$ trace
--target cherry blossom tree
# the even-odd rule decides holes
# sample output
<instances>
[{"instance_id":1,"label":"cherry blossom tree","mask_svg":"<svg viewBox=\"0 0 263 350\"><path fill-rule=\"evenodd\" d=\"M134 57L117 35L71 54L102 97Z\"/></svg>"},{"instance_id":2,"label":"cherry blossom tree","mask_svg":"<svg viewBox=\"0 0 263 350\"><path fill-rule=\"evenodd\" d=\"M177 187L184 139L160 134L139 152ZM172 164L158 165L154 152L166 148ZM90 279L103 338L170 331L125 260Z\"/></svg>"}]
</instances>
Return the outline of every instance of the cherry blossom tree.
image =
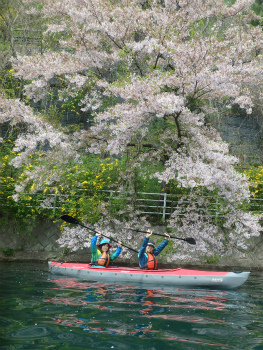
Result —
<instances>
[{"instance_id":1,"label":"cherry blossom tree","mask_svg":"<svg viewBox=\"0 0 263 350\"><path fill-rule=\"evenodd\" d=\"M50 184L55 181L59 181L60 175L65 169L66 165L74 159L74 161L78 160L79 156L74 145L70 138L64 133L56 129L44 119L34 113L31 107L26 105L17 99L6 99L4 95L0 95L0 124L8 123L10 131L14 128L18 129L19 135L17 139L13 150L17 155L12 159L11 164L16 168L22 167L26 168L27 164L33 163L31 158L34 154L35 159L41 158L44 152L45 158L44 162L39 162L38 166L34 167L34 171L25 170L25 179L17 185L15 199L19 200L19 193L23 193L29 183L34 185L31 192L41 191L45 188L45 184ZM4 139L0 137L0 143ZM56 172L52 169L56 166Z\"/></svg>"},{"instance_id":2,"label":"cherry blossom tree","mask_svg":"<svg viewBox=\"0 0 263 350\"><path fill-rule=\"evenodd\" d=\"M80 105L81 110L91 112L95 124L87 131L80 132L70 138L62 133L54 137L53 131L41 122L34 132L30 132L27 139L22 135L18 138L16 147L22 154L12 162L19 167L47 136L52 147L46 154L52 156L59 149L73 154L78 147L85 147L87 152L105 155L120 156L129 150L130 161L125 180L126 187L133 170L167 184L174 180L179 187L190 189L188 196L180 200L167 225L181 237L193 236L198 244L190 249L187 244L183 244L168 256L171 261L178 258L194 260L229 254L246 249L250 238L259 235L261 229L258 216L242 211L242 204L250 198L247 178L234 169L239 160L229 153L228 146L213 127L207 123L208 117L216 111L215 106L226 100L229 108L236 104L251 114L253 106L252 87L262 82L262 51L263 37L261 27L250 25L258 17L250 10L253 0L239 0L230 3L219 0L144 0L43 0L43 14L50 18L46 36L61 33L61 50L32 56L20 56L12 60L16 76L31 81L24 89L27 96L36 101L42 99L49 90L52 79L63 79L59 93L62 99L78 93L85 86L88 92L83 98ZM72 248L77 246L77 235L75 229L66 232L59 242ZM219 200L216 218L211 212L211 199L202 195L203 191L211 197L216 195ZM36 181L40 171L46 173L43 168L34 170L27 178ZM115 222L117 231L125 226L124 232L129 226L129 222ZM135 213L131 213L133 227L141 224ZM148 174L148 164L156 165L156 171ZM105 210L101 223L107 231ZM110 106L105 107L104 101L111 101Z\"/></svg>"}]
</instances>

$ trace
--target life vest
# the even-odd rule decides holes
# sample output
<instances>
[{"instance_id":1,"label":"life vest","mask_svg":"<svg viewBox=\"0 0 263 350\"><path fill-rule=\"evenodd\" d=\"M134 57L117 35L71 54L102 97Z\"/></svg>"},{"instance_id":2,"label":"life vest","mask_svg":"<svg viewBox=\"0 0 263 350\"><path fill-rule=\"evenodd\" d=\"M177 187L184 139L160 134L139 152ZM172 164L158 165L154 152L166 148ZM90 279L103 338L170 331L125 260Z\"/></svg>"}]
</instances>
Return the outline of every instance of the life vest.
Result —
<instances>
[{"instance_id":1,"label":"life vest","mask_svg":"<svg viewBox=\"0 0 263 350\"><path fill-rule=\"evenodd\" d=\"M103 266L107 267L108 266L110 261L110 257L108 253L106 252L102 252L102 253L101 257L97 260L97 262L99 266Z\"/></svg>"},{"instance_id":2,"label":"life vest","mask_svg":"<svg viewBox=\"0 0 263 350\"><path fill-rule=\"evenodd\" d=\"M154 254L147 253L148 255L147 268L150 270L157 270L157 260Z\"/></svg>"}]
</instances>

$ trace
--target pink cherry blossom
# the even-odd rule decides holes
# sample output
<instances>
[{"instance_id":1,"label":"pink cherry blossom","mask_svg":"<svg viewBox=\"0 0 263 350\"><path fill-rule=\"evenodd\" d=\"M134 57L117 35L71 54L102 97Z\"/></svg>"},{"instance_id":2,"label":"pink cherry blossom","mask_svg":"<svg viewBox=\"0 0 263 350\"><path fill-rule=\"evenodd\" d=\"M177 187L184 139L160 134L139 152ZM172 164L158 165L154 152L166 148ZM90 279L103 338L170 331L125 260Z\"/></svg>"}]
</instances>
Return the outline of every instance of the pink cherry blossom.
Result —
<instances>
[{"instance_id":1,"label":"pink cherry blossom","mask_svg":"<svg viewBox=\"0 0 263 350\"><path fill-rule=\"evenodd\" d=\"M61 99L65 96L71 96L84 86L89 86L88 92L80 102L80 110L91 112L95 122L89 131L82 131L70 136L61 129L57 130L21 102L3 99L0 103L0 117L2 122L9 121L11 126L23 122L27 124L28 131L19 135L14 150L21 152L11 163L17 167L27 162L28 157L47 142L50 148L45 152L46 160L52 165L57 158L61 165L67 166L71 158L78 162L77 149L83 147L90 153L120 155L130 152L129 166L121 184L126 192L134 194L133 175L135 171L146 175L148 171L147 164L155 165L159 169L149 175L166 185L174 179L179 186L191 190L189 196L180 200L167 225L181 237L193 236L198 244L191 247L183 242L175 253L168 253L168 260L183 259L200 260L214 255L231 254L248 246L250 237L258 236L260 231L259 216L241 211L239 206L250 198L248 179L234 169L239 159L229 153L228 146L214 128L206 124L206 119L224 100L229 109L236 103L250 115L253 108L253 88L262 82L262 55L263 37L261 26L253 27L250 20L258 18L250 9L253 0L237 0L232 6L224 1L179 0L151 1L148 7L135 0L122 0L115 2L108 0L43 0L42 16L48 16L50 24L45 34L61 33L61 50L32 56L19 56L12 61L16 76L30 81L25 87L25 93L31 100L38 101L49 93L51 80L63 77L66 87L60 89ZM28 173L24 182L16 191L21 192L31 180L37 183L36 189L41 192L43 181L54 182L60 179L60 168L50 174L50 167L43 164ZM81 228L67 229L59 242L73 249L88 245L89 241ZM105 224L105 214L98 224L117 237L121 237L121 226L128 227L130 220L135 225L148 225L139 221L139 214L127 210L131 219L120 223L119 228L112 232L112 220ZM219 202L216 213L221 221L220 226L210 209L216 191ZM106 99L114 101L107 109L103 104ZM64 27L72 35L65 36L61 31ZM137 245L137 239L130 237L129 241ZM201 188L211 196L203 197ZM40 172L43 180L38 181Z\"/></svg>"}]
</instances>

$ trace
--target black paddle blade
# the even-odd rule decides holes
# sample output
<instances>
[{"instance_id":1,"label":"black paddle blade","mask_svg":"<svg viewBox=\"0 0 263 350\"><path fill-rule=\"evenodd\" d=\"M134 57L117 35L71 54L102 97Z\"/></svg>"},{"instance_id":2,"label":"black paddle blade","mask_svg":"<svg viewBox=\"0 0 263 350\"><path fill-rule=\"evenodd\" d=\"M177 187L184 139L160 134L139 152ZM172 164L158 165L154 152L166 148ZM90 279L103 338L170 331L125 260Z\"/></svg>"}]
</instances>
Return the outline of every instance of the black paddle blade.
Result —
<instances>
[{"instance_id":1,"label":"black paddle blade","mask_svg":"<svg viewBox=\"0 0 263 350\"><path fill-rule=\"evenodd\" d=\"M62 215L61 218L62 220L67 222L70 223L75 224L79 224L79 222L74 218L68 215Z\"/></svg>"},{"instance_id":2,"label":"black paddle blade","mask_svg":"<svg viewBox=\"0 0 263 350\"><path fill-rule=\"evenodd\" d=\"M188 243L194 245L196 245L196 242L194 238L185 238L184 240Z\"/></svg>"}]
</instances>

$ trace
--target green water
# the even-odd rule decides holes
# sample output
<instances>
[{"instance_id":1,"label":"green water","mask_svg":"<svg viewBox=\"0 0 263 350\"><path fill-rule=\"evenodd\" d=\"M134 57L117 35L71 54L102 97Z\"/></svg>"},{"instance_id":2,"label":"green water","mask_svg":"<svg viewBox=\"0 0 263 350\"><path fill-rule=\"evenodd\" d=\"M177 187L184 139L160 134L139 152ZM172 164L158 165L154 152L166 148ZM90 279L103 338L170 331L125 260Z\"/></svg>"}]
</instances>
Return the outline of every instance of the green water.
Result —
<instances>
[{"instance_id":1,"label":"green water","mask_svg":"<svg viewBox=\"0 0 263 350\"><path fill-rule=\"evenodd\" d=\"M263 350L263 273L252 273L247 282L240 289L229 291L220 291L205 289L148 289L137 286L129 286L108 284L49 275L47 264L23 263L0 263L0 291L1 295L0 314L0 350L22 349L93 350L113 349L118 350L159 350L174 349L178 350L211 349Z\"/></svg>"}]
</instances>

